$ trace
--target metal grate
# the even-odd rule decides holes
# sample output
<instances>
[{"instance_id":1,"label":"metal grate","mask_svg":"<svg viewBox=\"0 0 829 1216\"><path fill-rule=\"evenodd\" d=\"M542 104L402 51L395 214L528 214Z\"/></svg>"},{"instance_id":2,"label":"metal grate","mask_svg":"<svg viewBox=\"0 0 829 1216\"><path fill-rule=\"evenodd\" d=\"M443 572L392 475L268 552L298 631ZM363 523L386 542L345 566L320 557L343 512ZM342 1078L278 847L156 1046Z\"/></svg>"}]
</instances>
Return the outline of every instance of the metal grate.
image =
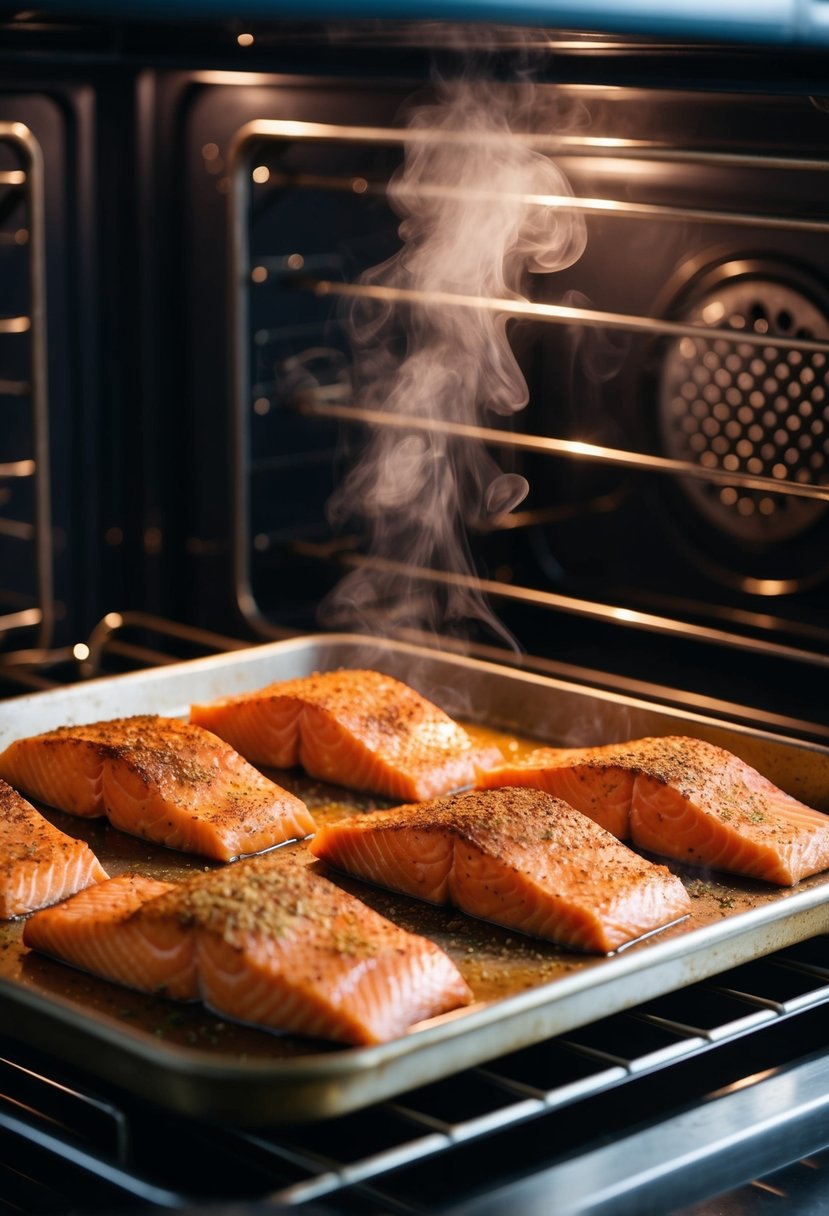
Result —
<instances>
[{"instance_id":1,"label":"metal grate","mask_svg":"<svg viewBox=\"0 0 829 1216\"><path fill-rule=\"evenodd\" d=\"M727 322L731 328L766 335L767 341L761 346L726 341L683 338L671 346L664 359L660 397L661 427L667 454L680 460L697 461L703 468L720 469L772 480L824 484L829 480L829 410L826 387L827 356L823 351L780 350L773 341L780 335L825 339L829 336L829 323L825 314L796 286L775 281L770 269L735 267L733 282L724 267L721 282L695 303L688 320L711 324ZM775 546L809 531L825 514L827 503L735 484L723 485L688 480L681 484L696 506L714 525L741 541Z\"/></svg>"},{"instance_id":2,"label":"metal grate","mask_svg":"<svg viewBox=\"0 0 829 1216\"><path fill-rule=\"evenodd\" d=\"M365 271L400 247L388 187L411 145L450 139L444 131L261 118L241 127L230 149L234 376L237 443L235 561L238 604L252 628L266 635L314 608L330 586L331 570L372 572L391 586L403 579L412 600L483 591L531 651L545 630L527 612L638 632L821 669L829 662L829 637L821 613L796 596L826 582L823 534L829 491L826 400L829 338L819 279L829 265L829 230L818 201L828 166L812 138L824 119L813 107L804 117L803 149L780 150L769 133L748 135L746 115L772 113L767 99L710 98L616 90L612 106L598 90L542 91L541 113L583 106L591 135L554 134L543 123L514 137L565 167L575 193L523 199L558 216L575 215L588 225L586 269L532 278L526 299L411 290L365 279ZM485 448L531 483L526 507L465 520L474 569L420 563L401 551L379 554L359 527L331 532L326 509L339 475L377 434L392 432L462 463L459 451ZM521 420L436 418L366 404L354 387L345 312L431 317L486 313L510 323L530 386L530 404ZM730 115L708 144L676 133L684 107L714 102ZM632 539L653 526L649 546L669 556L658 572L647 569ZM283 577L290 564L307 574L308 602L296 605ZM602 553L602 578L585 579L581 568L590 552ZM462 188L437 180L430 195L452 199ZM386 625L406 636L411 615L399 614ZM573 367L593 361L583 387ZM801 270L804 240L816 272Z\"/></svg>"},{"instance_id":3,"label":"metal grate","mask_svg":"<svg viewBox=\"0 0 829 1216\"><path fill-rule=\"evenodd\" d=\"M829 1064L821 1053L829 995L828 938L805 942L702 983L371 1108L323 1123L274 1129L216 1128L156 1112L152 1107L7 1042L0 1061L0 1113L7 1206L13 1211L70 1212L84 1195L83 1210L91 1212L143 1203L164 1209L221 1201L336 1212L419 1212L497 1210L498 1188L512 1186L519 1173L534 1202L556 1195L555 1212L604 1210L597 1179L615 1179L614 1211L661 1211L698 1201L784 1167L825 1147ZM665 1152L658 1178L646 1170L649 1128L677 1152ZM175 1179L162 1148L175 1130ZM526 1209L520 1187L509 1207L518 1214ZM759 1147L735 1153L735 1138ZM777 1130L771 1143L767 1135L770 1118ZM636 1154L626 1147L635 1135Z\"/></svg>"},{"instance_id":4,"label":"metal grate","mask_svg":"<svg viewBox=\"0 0 829 1216\"><path fill-rule=\"evenodd\" d=\"M25 124L4 122L0 124L0 372L0 406L4 417L0 447L0 635L16 639L22 631L33 632L39 650L50 646L54 619L46 366L45 301L44 168L39 145Z\"/></svg>"}]
</instances>

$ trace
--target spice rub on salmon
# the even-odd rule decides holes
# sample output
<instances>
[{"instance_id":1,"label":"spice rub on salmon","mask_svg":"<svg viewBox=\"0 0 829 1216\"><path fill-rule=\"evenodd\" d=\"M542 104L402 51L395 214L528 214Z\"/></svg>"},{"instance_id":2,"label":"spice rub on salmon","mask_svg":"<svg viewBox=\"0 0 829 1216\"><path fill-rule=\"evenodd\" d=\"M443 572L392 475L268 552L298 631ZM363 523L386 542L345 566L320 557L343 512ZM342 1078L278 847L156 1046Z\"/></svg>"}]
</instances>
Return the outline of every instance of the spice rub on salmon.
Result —
<instances>
[{"instance_id":1,"label":"spice rub on salmon","mask_svg":"<svg viewBox=\"0 0 829 1216\"><path fill-rule=\"evenodd\" d=\"M430 940L404 931L305 865L279 865L280 859L267 854L172 885L126 874L31 918L24 928L24 944L121 984L182 999L199 998L222 1016L268 1028L358 1045L378 1044L401 1035L414 1023L470 1003L473 996L451 958Z\"/></svg>"},{"instance_id":2,"label":"spice rub on salmon","mask_svg":"<svg viewBox=\"0 0 829 1216\"><path fill-rule=\"evenodd\" d=\"M687 916L691 902L681 882L667 868L647 861L571 806L540 791L523 788L504 788L490 791L473 791L420 804L362 814L321 827L309 845L311 852L329 864L358 877L436 904L449 904L479 918L584 951L607 954L633 940Z\"/></svg>"},{"instance_id":3,"label":"spice rub on salmon","mask_svg":"<svg viewBox=\"0 0 829 1216\"><path fill-rule=\"evenodd\" d=\"M480 788L525 784L552 792L636 846L664 856L781 885L792 885L805 877L829 868L829 817L797 801L732 753L707 741L683 736L664 736L584 749L539 748L520 762L499 766L479 775Z\"/></svg>"},{"instance_id":4,"label":"spice rub on salmon","mask_svg":"<svg viewBox=\"0 0 829 1216\"><path fill-rule=\"evenodd\" d=\"M90 885L106 880L108 876L93 852L85 842L73 839L54 826L6 782L0 780L0 919L8 920L57 902Z\"/></svg>"},{"instance_id":5,"label":"spice rub on salmon","mask_svg":"<svg viewBox=\"0 0 829 1216\"><path fill-rule=\"evenodd\" d=\"M478 747L464 729L439 708L406 684L376 671L342 669L271 684L263 689L191 707L191 719L220 735L255 764L287 769L299 765L311 776L351 788L412 801L430 798L473 784L478 769L493 765L502 755L497 747Z\"/></svg>"},{"instance_id":6,"label":"spice rub on salmon","mask_svg":"<svg viewBox=\"0 0 829 1216\"><path fill-rule=\"evenodd\" d=\"M157 715L143 715L77 726L67 726L13 742L0 756L0 776L31 797L72 814L87 817L105 816L115 828L178 850L197 853L216 860L227 861L309 835L316 825L304 802L265 777L221 739L200 727Z\"/></svg>"}]
</instances>

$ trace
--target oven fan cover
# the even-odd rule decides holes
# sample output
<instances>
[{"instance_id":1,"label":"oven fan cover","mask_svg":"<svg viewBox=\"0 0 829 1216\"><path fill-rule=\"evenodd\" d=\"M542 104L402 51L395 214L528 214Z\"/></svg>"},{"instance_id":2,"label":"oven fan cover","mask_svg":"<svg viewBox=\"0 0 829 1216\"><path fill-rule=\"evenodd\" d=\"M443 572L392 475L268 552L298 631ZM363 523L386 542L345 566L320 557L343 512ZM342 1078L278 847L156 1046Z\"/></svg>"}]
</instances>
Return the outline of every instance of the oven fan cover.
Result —
<instances>
[{"instance_id":1,"label":"oven fan cover","mask_svg":"<svg viewBox=\"0 0 829 1216\"><path fill-rule=\"evenodd\" d=\"M661 363L657 389L657 415L660 445L665 456L720 472L829 486L829 353L777 346L774 338L829 341L829 319L818 295L794 273L744 261L718 266L696 280L693 291L672 317L692 325L769 335L762 345L719 337L683 336L669 342ZM783 580L786 592L814 584L829 574L825 528L829 518L829 503L818 499L687 477L677 479L678 489L691 513L693 538L703 564L720 578L747 589L752 581Z\"/></svg>"}]
</instances>

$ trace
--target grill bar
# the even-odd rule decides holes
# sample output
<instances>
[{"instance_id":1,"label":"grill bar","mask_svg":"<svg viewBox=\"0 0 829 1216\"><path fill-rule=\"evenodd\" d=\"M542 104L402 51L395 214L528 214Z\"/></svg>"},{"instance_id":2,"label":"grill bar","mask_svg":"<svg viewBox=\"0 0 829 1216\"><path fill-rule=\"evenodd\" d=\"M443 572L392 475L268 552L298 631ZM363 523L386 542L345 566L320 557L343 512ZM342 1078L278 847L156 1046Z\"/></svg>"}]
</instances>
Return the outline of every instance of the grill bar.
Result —
<instances>
[{"instance_id":1,"label":"grill bar","mask_svg":"<svg viewBox=\"0 0 829 1216\"><path fill-rule=\"evenodd\" d=\"M244 147L259 139L388 145L395 146L439 143L449 145L476 142L495 147L519 142L551 155L561 154L620 159L653 159L685 164L773 170L800 170L829 171L829 161L825 158L723 151L678 146L665 142L629 138L513 132L506 136L479 132L341 125L306 121L258 119L246 124L237 134L230 152L231 160L238 156Z\"/></svg>"},{"instance_id":2,"label":"grill bar","mask_svg":"<svg viewBox=\"0 0 829 1216\"><path fill-rule=\"evenodd\" d=\"M789 351L829 353L829 341L806 338L790 338L779 335L692 324L656 318L562 305L492 297L473 296L443 291L422 291L365 284L341 283L330 280L296 279L296 285L321 296L331 295L426 308L444 307L486 312L552 324L579 324L583 326L675 337L690 337L708 341L723 340L735 346L745 345L761 348L766 347Z\"/></svg>"},{"instance_id":3,"label":"grill bar","mask_svg":"<svg viewBox=\"0 0 829 1216\"><path fill-rule=\"evenodd\" d=\"M401 1192L383 1179L388 1168L452 1169L428 1164L431 1156L448 1153L476 1139L544 1119L552 1112L601 1099L621 1086L654 1077L682 1059L703 1061L709 1051L744 1039L762 1027L775 1027L793 1016L794 1010L784 997L775 1004L752 994L750 981L738 997L729 992L727 976L724 985L702 984L550 1042L529 1048L466 1074L404 1096L388 1107L423 1129L424 1135L332 1170L333 1161L327 1160L325 1173L276 1193L271 1198L293 1205L336 1194L335 1177L341 1188L372 1182L384 1198L400 1201ZM749 982L754 968L766 968L785 985L785 970L794 970L811 990L811 1008L829 1006L829 995L818 977L810 977L809 965L797 960L798 949L818 953L825 938L814 941L765 963L749 964L741 970ZM735 1127L746 1128L745 1112L730 1110L716 1125L717 1153L728 1159L724 1139L732 1146ZM805 1081L808 1097L799 1113L812 1124L814 1076L807 1067ZM613 1172L629 1171L635 1156L627 1146L625 1154L614 1155ZM679 1004L691 1016L685 1025L659 1012ZM634 1177L624 1181L639 1197L646 1179ZM452 1120L450 1111L467 1107L476 1113ZM321 1137L325 1144L336 1143L338 1128ZM829 1105L829 1093L821 1092L818 1107ZM752 1122L752 1134L763 1136L765 1128ZM582 1182L591 1171L574 1167ZM371 1135L370 1125L357 1130L356 1135ZM614 1106L628 1108L624 1098L617 1097ZM519 1101L509 1100L521 1092L530 1095ZM747 1105L764 1107L752 1096ZM666 1153L658 1160L668 1163L672 1156ZM817 1070L821 1079L829 1064ZM416 1204L412 1211L428 1210Z\"/></svg>"},{"instance_id":4,"label":"grill bar","mask_svg":"<svg viewBox=\"0 0 829 1216\"><path fill-rule=\"evenodd\" d=\"M829 502L829 487L747 474L719 468L710 468L688 461L611 448L596 444L531 434L506 432L498 429L407 414L380 411L330 402L318 394L300 396L296 407L301 413L369 425L380 428L426 431L430 433L475 440L508 448L601 463L623 468L672 476L683 476L722 485L738 485L744 488Z\"/></svg>"},{"instance_id":5,"label":"grill bar","mask_svg":"<svg viewBox=\"0 0 829 1216\"><path fill-rule=\"evenodd\" d=\"M673 1211L680 1195L685 1203L701 1200L733 1185L735 1175L747 1183L755 1173L767 1172L770 1160L788 1162L825 1147L825 1128L821 1126L829 1107L829 1066L819 1059L799 1068L796 1080L791 1074L769 1075L752 1081L747 1088L724 1093L704 1106L628 1135L573 1162L566 1162L529 1178L512 1182L507 1192L493 1192L449 1209L453 1216L486 1216L503 1211L505 1201L512 1212L540 1211L554 1197L557 1216L589 1212L623 1214L663 1210L666 1203ZM758 1108L770 1113L755 1119Z\"/></svg>"},{"instance_id":6,"label":"grill bar","mask_svg":"<svg viewBox=\"0 0 829 1216\"><path fill-rule=\"evenodd\" d=\"M602 217L711 224L794 232L829 234L829 221L789 215L785 216L638 202L619 198L593 198L576 195L540 195L512 193L498 194L458 187L428 185L422 182L417 189L417 197L479 201L490 199ZM388 184L356 175L338 177L307 173L269 172L268 184L283 188L339 192L369 197L386 197L389 193ZM303 255L294 254L278 257L256 259L258 264L270 269L298 269L290 263ZM405 186L397 186L394 199L404 201L408 195Z\"/></svg>"},{"instance_id":7,"label":"grill bar","mask_svg":"<svg viewBox=\"0 0 829 1216\"><path fill-rule=\"evenodd\" d=\"M750 637L724 629L714 628L635 609L497 581L459 573L414 566L381 558L345 552L338 558L344 566L351 568L370 567L381 571L398 574L411 581L474 588L489 596L556 610L585 618L606 621L622 626L643 629L666 636L718 645L796 662L829 667L829 655L819 652L761 638ZM314 546L298 545L298 551L313 552Z\"/></svg>"},{"instance_id":8,"label":"grill bar","mask_svg":"<svg viewBox=\"0 0 829 1216\"><path fill-rule=\"evenodd\" d=\"M30 1120L11 1112L0 1104L0 1130L48 1154L53 1161L58 1160L98 1182L104 1182L118 1193L131 1196L163 1208L176 1208L188 1199L186 1194L156 1186L142 1177L122 1168L104 1156L79 1146Z\"/></svg>"}]
</instances>

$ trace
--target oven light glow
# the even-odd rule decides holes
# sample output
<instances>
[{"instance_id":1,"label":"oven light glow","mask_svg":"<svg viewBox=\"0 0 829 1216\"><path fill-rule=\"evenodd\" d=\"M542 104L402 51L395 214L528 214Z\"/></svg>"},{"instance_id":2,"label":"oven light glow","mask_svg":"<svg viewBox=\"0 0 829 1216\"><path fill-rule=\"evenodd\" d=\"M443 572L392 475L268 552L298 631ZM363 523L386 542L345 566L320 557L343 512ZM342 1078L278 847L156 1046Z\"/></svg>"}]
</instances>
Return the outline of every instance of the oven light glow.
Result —
<instances>
[{"instance_id":1,"label":"oven light glow","mask_svg":"<svg viewBox=\"0 0 829 1216\"><path fill-rule=\"evenodd\" d=\"M741 585L743 590L750 594L768 597L775 597L790 594L798 589L798 584L796 580L775 579L766 579L744 578Z\"/></svg>"},{"instance_id":2,"label":"oven light glow","mask_svg":"<svg viewBox=\"0 0 829 1216\"><path fill-rule=\"evenodd\" d=\"M568 446L570 452L574 455L579 455L590 456L595 454L598 450L596 446L582 441L572 441Z\"/></svg>"},{"instance_id":3,"label":"oven light glow","mask_svg":"<svg viewBox=\"0 0 829 1216\"><path fill-rule=\"evenodd\" d=\"M82 662L89 658L90 651L88 645L85 643L77 643L73 648L72 652L75 659Z\"/></svg>"},{"instance_id":4,"label":"oven light glow","mask_svg":"<svg viewBox=\"0 0 829 1216\"><path fill-rule=\"evenodd\" d=\"M254 42L254 36L250 33L240 33L237 37L237 42L240 47L250 47Z\"/></svg>"},{"instance_id":5,"label":"oven light glow","mask_svg":"<svg viewBox=\"0 0 829 1216\"><path fill-rule=\"evenodd\" d=\"M713 301L705 306L702 312L702 317L706 324L715 325L721 321L724 315L724 305L719 301Z\"/></svg>"},{"instance_id":6,"label":"oven light glow","mask_svg":"<svg viewBox=\"0 0 829 1216\"><path fill-rule=\"evenodd\" d=\"M31 321L29 317L23 316L9 317L0 319L0 332L5 333L25 333L30 329Z\"/></svg>"},{"instance_id":7,"label":"oven light glow","mask_svg":"<svg viewBox=\"0 0 829 1216\"><path fill-rule=\"evenodd\" d=\"M719 1090L718 1093L723 1095L733 1093L747 1088L769 1078L774 1075L774 1069L770 1068L738 1079Z\"/></svg>"},{"instance_id":8,"label":"oven light glow","mask_svg":"<svg viewBox=\"0 0 829 1216\"><path fill-rule=\"evenodd\" d=\"M33 476L36 470L36 461L29 459L6 463L0 463L0 475L4 477L17 478L27 478Z\"/></svg>"}]
</instances>

